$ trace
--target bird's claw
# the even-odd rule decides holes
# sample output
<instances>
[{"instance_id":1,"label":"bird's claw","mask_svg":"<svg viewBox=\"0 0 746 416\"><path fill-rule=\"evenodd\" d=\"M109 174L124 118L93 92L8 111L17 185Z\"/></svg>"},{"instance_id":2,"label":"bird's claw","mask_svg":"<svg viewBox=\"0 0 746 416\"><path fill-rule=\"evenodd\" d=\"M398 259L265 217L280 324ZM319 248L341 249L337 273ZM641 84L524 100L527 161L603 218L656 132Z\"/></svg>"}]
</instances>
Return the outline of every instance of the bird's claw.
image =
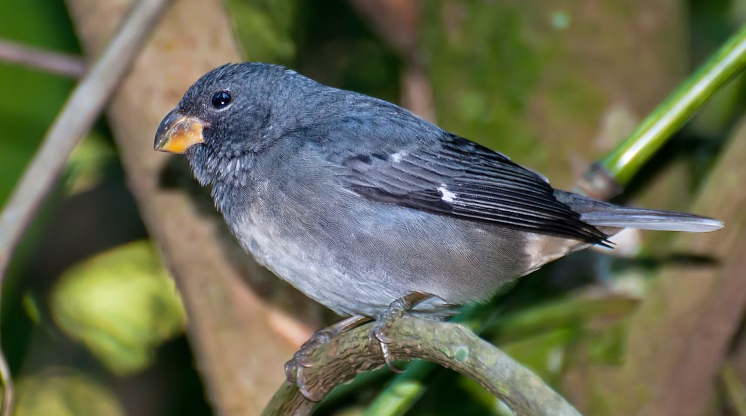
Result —
<instances>
[{"instance_id":1,"label":"bird's claw","mask_svg":"<svg viewBox=\"0 0 746 416\"><path fill-rule=\"evenodd\" d=\"M308 400L314 402L320 402L323 398L323 396L317 396L312 393L311 392L305 378L305 369L311 367L298 363L294 357L285 364L285 372L287 381L296 385L300 393Z\"/></svg>"},{"instance_id":2,"label":"bird's claw","mask_svg":"<svg viewBox=\"0 0 746 416\"><path fill-rule=\"evenodd\" d=\"M308 400L314 402L319 402L324 398L315 395L310 391L305 379L304 374L305 366L298 364L294 358L285 363L285 371L288 382L296 385L300 393Z\"/></svg>"},{"instance_id":3,"label":"bird's claw","mask_svg":"<svg viewBox=\"0 0 746 416\"><path fill-rule=\"evenodd\" d=\"M286 376L287 381L292 384L297 384L297 379L298 365L294 358L285 363L284 367L284 371Z\"/></svg>"},{"instance_id":4,"label":"bird's claw","mask_svg":"<svg viewBox=\"0 0 746 416\"><path fill-rule=\"evenodd\" d=\"M316 396L311 393L306 383L304 378L302 376L302 367L299 367L298 380L295 384L296 384L298 388L300 393L309 401L317 403L323 401L323 396Z\"/></svg>"},{"instance_id":5,"label":"bird's claw","mask_svg":"<svg viewBox=\"0 0 746 416\"><path fill-rule=\"evenodd\" d=\"M333 337L329 330L319 330L309 340L301 346L300 350L295 353L292 359L285 364L284 368L287 381L296 385L303 396L310 401L315 402L321 401L324 397L318 397L312 394L309 389L304 376L304 369L311 368L315 365L310 361L315 350L328 342Z\"/></svg>"},{"instance_id":6,"label":"bird's claw","mask_svg":"<svg viewBox=\"0 0 746 416\"><path fill-rule=\"evenodd\" d=\"M389 369L396 373L400 373L404 371L394 365L394 359L388 344L392 342L387 334L394 322L404 316L411 307L411 302L404 297L393 302L386 311L378 318L369 334L368 348L371 352L375 352L375 344L379 347L385 363Z\"/></svg>"},{"instance_id":7,"label":"bird's claw","mask_svg":"<svg viewBox=\"0 0 746 416\"><path fill-rule=\"evenodd\" d=\"M306 381L305 376L305 370L314 367L312 360L313 355L316 349L327 343L340 334L345 331L369 320L370 318L363 316L351 316L331 326L315 332L309 340L301 346L300 350L295 353L292 359L285 364L284 369L287 381L292 384L296 385L303 396L310 401L314 402L318 402L323 399L323 395L316 395L312 394Z\"/></svg>"}]
</instances>

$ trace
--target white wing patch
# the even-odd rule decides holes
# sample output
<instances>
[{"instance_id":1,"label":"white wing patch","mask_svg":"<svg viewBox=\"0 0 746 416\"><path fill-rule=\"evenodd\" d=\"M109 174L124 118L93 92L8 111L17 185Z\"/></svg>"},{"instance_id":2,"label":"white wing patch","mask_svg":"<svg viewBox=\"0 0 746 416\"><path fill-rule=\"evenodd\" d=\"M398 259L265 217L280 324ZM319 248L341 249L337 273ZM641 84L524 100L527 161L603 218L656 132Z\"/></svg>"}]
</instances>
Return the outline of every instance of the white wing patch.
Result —
<instances>
[{"instance_id":1,"label":"white wing patch","mask_svg":"<svg viewBox=\"0 0 746 416\"><path fill-rule=\"evenodd\" d=\"M398 163L401 162L402 159L408 155L408 153L404 151L403 151L392 154L391 154L390 158L394 163Z\"/></svg>"},{"instance_id":2,"label":"white wing patch","mask_svg":"<svg viewBox=\"0 0 746 416\"><path fill-rule=\"evenodd\" d=\"M441 198L444 202L453 203L457 196L456 194L450 191L446 188L445 184L441 184L441 186L437 189L441 196Z\"/></svg>"}]
</instances>

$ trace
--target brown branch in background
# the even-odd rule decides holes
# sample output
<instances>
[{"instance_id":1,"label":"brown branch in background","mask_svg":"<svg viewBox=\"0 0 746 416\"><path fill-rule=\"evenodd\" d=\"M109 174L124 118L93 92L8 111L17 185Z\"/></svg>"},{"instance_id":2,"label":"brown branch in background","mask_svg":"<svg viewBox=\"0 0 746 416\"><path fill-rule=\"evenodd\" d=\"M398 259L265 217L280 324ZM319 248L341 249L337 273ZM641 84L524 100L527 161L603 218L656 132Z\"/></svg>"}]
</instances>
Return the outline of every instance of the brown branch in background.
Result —
<instances>
[{"instance_id":1,"label":"brown branch in background","mask_svg":"<svg viewBox=\"0 0 746 416\"><path fill-rule=\"evenodd\" d=\"M77 57L61 53L33 48L9 41L4 40L0 40L0 61L17 64L31 68L62 75L67 77L78 78L84 75L86 71L86 66L84 61Z\"/></svg>"},{"instance_id":2,"label":"brown branch in background","mask_svg":"<svg viewBox=\"0 0 746 416\"><path fill-rule=\"evenodd\" d=\"M63 168L67 158L83 135L89 130L116 87L125 74L163 12L172 0L141 1L133 10L126 22L94 65L89 73L75 89L44 139L39 150L25 171L0 215L0 286L15 247ZM2 416L8 416L11 412L13 388L5 357L0 354L0 373L4 386Z\"/></svg>"},{"instance_id":3,"label":"brown branch in background","mask_svg":"<svg viewBox=\"0 0 746 416\"><path fill-rule=\"evenodd\" d=\"M404 63L401 77L402 99L402 105L425 119L435 122L435 112L431 86L424 67L420 61L418 50L419 35L421 24L421 0L348 0L357 11L381 37L388 44L399 54Z\"/></svg>"},{"instance_id":4,"label":"brown branch in background","mask_svg":"<svg viewBox=\"0 0 746 416\"><path fill-rule=\"evenodd\" d=\"M420 23L420 0L349 0L350 4L355 8L360 15L364 17L376 32L392 47L402 56L409 56L415 51L419 35Z\"/></svg>"},{"instance_id":5,"label":"brown branch in background","mask_svg":"<svg viewBox=\"0 0 746 416\"><path fill-rule=\"evenodd\" d=\"M163 172L176 161L173 156L153 151L153 138L161 118L176 105L187 88L203 74L216 66L241 60L232 36L230 21L220 0L179 0L170 11L113 99L107 113L120 153L130 189L134 195L142 217L154 241L158 244L179 288L188 316L187 333L210 401L216 414L224 416L258 415L284 379L283 365L298 348L277 330L278 322L285 327L290 319L276 319L276 313L251 288L246 279L255 278L245 274L231 254L232 237L224 233L225 225L211 205L200 206L193 196L175 183L193 184L191 178ZM133 0L66 0L75 28L88 55L97 55L122 17L122 12ZM194 29L197 16L199 29ZM242 252L240 259L249 259Z\"/></svg>"},{"instance_id":6,"label":"brown branch in background","mask_svg":"<svg viewBox=\"0 0 746 416\"><path fill-rule=\"evenodd\" d=\"M418 61L414 60L407 64L403 71L401 84L402 92L402 105L423 118L432 122L436 122L436 117L433 96L433 91L429 80L423 66Z\"/></svg>"},{"instance_id":7,"label":"brown branch in background","mask_svg":"<svg viewBox=\"0 0 746 416\"><path fill-rule=\"evenodd\" d=\"M545 416L580 416L578 412L559 395L543 383L541 379L491 344L479 338L470 329L456 324L405 316L395 322L388 334L391 340L389 347L397 359L426 359L454 370L475 380L510 407L516 415ZM313 357L314 367L307 369L305 373L309 388L316 396L325 396L335 387L354 378L357 373L383 366L380 350L372 351L368 349L369 324L343 334L315 351ZM307 415L313 411L315 404L305 399L298 391L296 386L286 382L275 395L262 416Z\"/></svg>"}]
</instances>

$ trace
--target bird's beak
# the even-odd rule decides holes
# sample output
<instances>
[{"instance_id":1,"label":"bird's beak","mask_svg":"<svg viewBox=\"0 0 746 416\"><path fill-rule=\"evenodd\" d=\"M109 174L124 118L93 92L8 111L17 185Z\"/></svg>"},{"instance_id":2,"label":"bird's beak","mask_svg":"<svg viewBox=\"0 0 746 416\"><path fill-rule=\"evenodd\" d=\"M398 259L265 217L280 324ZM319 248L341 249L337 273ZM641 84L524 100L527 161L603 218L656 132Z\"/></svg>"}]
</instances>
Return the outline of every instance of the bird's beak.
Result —
<instances>
[{"instance_id":1,"label":"bird's beak","mask_svg":"<svg viewBox=\"0 0 746 416\"><path fill-rule=\"evenodd\" d=\"M155 138L154 145L155 150L160 151L181 154L185 153L188 148L199 143L204 143L203 132L204 122L198 118L184 115L176 109L174 109L166 115L159 125Z\"/></svg>"}]
</instances>

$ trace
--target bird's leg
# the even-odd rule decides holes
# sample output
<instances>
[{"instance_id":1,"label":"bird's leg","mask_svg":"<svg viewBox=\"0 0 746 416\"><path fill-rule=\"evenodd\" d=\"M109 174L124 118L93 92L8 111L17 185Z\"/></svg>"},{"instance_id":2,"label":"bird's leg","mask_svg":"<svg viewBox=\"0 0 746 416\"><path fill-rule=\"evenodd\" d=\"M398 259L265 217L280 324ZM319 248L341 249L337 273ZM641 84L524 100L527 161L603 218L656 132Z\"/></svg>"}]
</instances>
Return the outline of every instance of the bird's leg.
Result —
<instances>
[{"instance_id":1,"label":"bird's leg","mask_svg":"<svg viewBox=\"0 0 746 416\"><path fill-rule=\"evenodd\" d=\"M375 350L374 344L378 344L383 355L384 360L387 366L394 372L399 373L403 371L394 366L393 362L393 358L388 345L390 341L386 333L397 319L402 317L417 305L433 296L417 292L413 292L392 302L387 309L376 321L370 333L368 346L371 351Z\"/></svg>"},{"instance_id":2,"label":"bird's leg","mask_svg":"<svg viewBox=\"0 0 746 416\"><path fill-rule=\"evenodd\" d=\"M285 364L285 373L288 381L297 385L300 391L308 400L316 402L321 400L321 398L316 398L308 391L303 374L304 369L313 367L313 363L310 360L313 353L316 349L325 344L342 333L359 325L371 320L372 318L364 316L353 315L334 324L316 331L308 341L302 345L299 351L294 354L294 357Z\"/></svg>"}]
</instances>

